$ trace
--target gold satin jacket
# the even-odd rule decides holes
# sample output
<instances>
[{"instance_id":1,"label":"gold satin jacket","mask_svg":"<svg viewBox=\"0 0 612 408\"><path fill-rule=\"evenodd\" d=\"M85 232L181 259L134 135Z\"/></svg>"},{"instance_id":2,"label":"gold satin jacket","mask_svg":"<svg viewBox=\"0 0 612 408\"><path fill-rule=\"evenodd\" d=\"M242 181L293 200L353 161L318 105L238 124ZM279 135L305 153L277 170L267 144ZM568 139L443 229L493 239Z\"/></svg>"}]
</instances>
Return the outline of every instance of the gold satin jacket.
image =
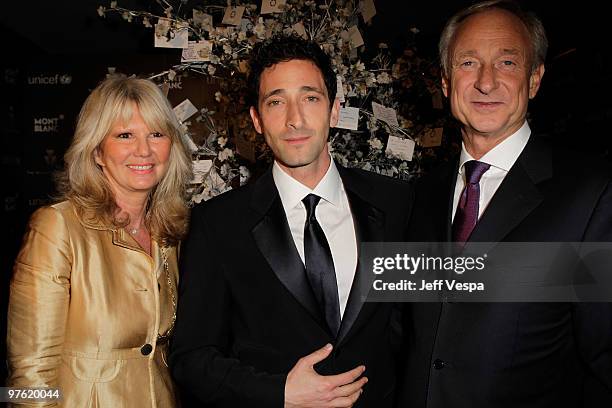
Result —
<instances>
[{"instance_id":1,"label":"gold satin jacket","mask_svg":"<svg viewBox=\"0 0 612 408\"><path fill-rule=\"evenodd\" d=\"M150 257L125 230L83 221L69 201L38 209L33 215L20 252L16 260L10 287L7 342L9 373L7 387L59 387L64 397L57 405L73 408L88 407L176 407L174 388L167 365L167 344L156 342L158 333L164 334L171 324L175 312L178 274L176 248L165 248L168 270L164 268L162 249L153 241Z\"/></svg>"}]
</instances>

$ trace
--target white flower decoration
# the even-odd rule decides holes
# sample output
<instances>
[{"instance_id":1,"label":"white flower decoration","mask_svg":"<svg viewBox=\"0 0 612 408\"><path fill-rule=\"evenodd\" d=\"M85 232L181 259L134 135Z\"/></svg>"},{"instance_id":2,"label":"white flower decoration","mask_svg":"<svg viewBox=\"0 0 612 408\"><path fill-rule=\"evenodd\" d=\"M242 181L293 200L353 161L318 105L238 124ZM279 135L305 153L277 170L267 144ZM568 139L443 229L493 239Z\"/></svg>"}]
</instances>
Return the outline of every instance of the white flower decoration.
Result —
<instances>
[{"instance_id":1,"label":"white flower decoration","mask_svg":"<svg viewBox=\"0 0 612 408\"><path fill-rule=\"evenodd\" d=\"M231 149L227 148L224 148L218 155L218 159L222 162L226 161L227 159L232 158L234 157L234 153Z\"/></svg>"},{"instance_id":2,"label":"white flower decoration","mask_svg":"<svg viewBox=\"0 0 612 408\"><path fill-rule=\"evenodd\" d=\"M259 39L264 39L265 37L266 28L263 22L263 19L260 18L259 22L257 24L254 28L254 32Z\"/></svg>"},{"instance_id":3,"label":"white flower decoration","mask_svg":"<svg viewBox=\"0 0 612 408\"><path fill-rule=\"evenodd\" d=\"M376 83L376 78L374 74L372 73L370 73L366 79L366 86L369 87L373 87Z\"/></svg>"},{"instance_id":4,"label":"white flower decoration","mask_svg":"<svg viewBox=\"0 0 612 408\"><path fill-rule=\"evenodd\" d=\"M369 141L368 142L371 148L377 150L381 150L383 146L382 141L381 143L380 139L374 137L374 138L369 139Z\"/></svg>"},{"instance_id":5,"label":"white flower decoration","mask_svg":"<svg viewBox=\"0 0 612 408\"><path fill-rule=\"evenodd\" d=\"M376 78L376 82L380 84L388 84L392 82L392 79L387 72L381 72Z\"/></svg>"},{"instance_id":6,"label":"white flower decoration","mask_svg":"<svg viewBox=\"0 0 612 408\"><path fill-rule=\"evenodd\" d=\"M246 183L250 178L250 173L249 169L245 166L240 166L239 168L240 180L240 184L242 185Z\"/></svg>"}]
</instances>

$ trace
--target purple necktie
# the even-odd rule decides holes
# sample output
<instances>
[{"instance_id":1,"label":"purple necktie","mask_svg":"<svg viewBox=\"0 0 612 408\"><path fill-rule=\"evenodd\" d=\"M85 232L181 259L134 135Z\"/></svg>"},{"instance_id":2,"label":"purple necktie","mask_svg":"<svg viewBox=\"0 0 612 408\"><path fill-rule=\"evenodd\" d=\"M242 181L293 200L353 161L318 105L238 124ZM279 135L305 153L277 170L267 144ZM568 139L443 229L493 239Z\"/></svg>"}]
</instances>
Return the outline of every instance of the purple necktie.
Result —
<instances>
[{"instance_id":1,"label":"purple necktie","mask_svg":"<svg viewBox=\"0 0 612 408\"><path fill-rule=\"evenodd\" d=\"M474 160L469 160L464 165L464 169L466 177L466 184L461 194L456 211L452 227L452 236L454 242L466 242L475 226L478 220L479 208L480 188L479 183L482 176L491 166L485 163Z\"/></svg>"}]
</instances>

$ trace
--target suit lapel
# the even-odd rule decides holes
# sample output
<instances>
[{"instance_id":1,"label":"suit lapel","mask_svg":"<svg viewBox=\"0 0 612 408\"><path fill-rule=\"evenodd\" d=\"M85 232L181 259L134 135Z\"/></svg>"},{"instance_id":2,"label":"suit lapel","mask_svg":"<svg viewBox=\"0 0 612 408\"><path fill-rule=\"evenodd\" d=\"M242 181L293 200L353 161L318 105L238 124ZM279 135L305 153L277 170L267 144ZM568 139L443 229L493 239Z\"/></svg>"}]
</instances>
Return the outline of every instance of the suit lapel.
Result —
<instances>
[{"instance_id":1,"label":"suit lapel","mask_svg":"<svg viewBox=\"0 0 612 408\"><path fill-rule=\"evenodd\" d=\"M548 149L532 137L532 138L504 179L475 228L469 240L473 242L500 242L530 214L542 201L544 197L536 185L541 182L552 177L552 160Z\"/></svg>"},{"instance_id":2,"label":"suit lapel","mask_svg":"<svg viewBox=\"0 0 612 408\"><path fill-rule=\"evenodd\" d=\"M431 221L435 223L442 219L447 220L440 228L440 241L452 241L452 229L453 203L455 187L458 171L459 163L458 161L453 165L447 165L440 174L438 182L429 185L434 188L433 199L431 203L424 203L424 205L437 207L438 205L442 205L439 211L434 211L434 216L436 218ZM428 226L423 227L428 228Z\"/></svg>"},{"instance_id":3,"label":"suit lapel","mask_svg":"<svg viewBox=\"0 0 612 408\"><path fill-rule=\"evenodd\" d=\"M327 326L322 319L320 310L309 283L305 271L304 266L295 246L280 197L273 181L272 172L268 171L257 180L251 202L251 207L261 216L251 231L257 246L277 277L286 288L323 328Z\"/></svg>"},{"instance_id":4,"label":"suit lapel","mask_svg":"<svg viewBox=\"0 0 612 408\"><path fill-rule=\"evenodd\" d=\"M379 242L384 241L384 213L367 202L365 198L370 195L371 186L361 183L346 170L338 166L348 198L355 227L357 246L359 255L361 243L366 242ZM336 344L342 343L360 315L364 316L366 312L362 313L364 306L363 295L366 291L367 280L361 277L371 273L366 265L360 264L358 255L357 266L336 342ZM368 304L369 308L375 308L375 304Z\"/></svg>"}]
</instances>

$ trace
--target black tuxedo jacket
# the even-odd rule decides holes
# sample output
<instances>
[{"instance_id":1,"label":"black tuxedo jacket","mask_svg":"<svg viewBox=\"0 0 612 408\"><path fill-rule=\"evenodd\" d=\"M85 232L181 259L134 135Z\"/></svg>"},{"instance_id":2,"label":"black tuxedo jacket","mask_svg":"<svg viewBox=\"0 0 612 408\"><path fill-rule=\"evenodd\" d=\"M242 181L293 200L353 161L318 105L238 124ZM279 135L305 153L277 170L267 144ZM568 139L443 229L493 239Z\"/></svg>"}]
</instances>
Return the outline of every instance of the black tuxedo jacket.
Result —
<instances>
[{"instance_id":1,"label":"black tuxedo jacket","mask_svg":"<svg viewBox=\"0 0 612 408\"><path fill-rule=\"evenodd\" d=\"M612 307L605 303L430 303L426 304L406 304L404 316L406 363L398 390L398 407L414 408L547 407L612 407ZM469 240L476 242L563 242L612 241L612 192L608 168L553 148L533 136L489 203ZM453 194L458 166L456 162L446 165L419 183L409 233L409 241L450 241Z\"/></svg>"},{"instance_id":2,"label":"black tuxedo jacket","mask_svg":"<svg viewBox=\"0 0 612 408\"><path fill-rule=\"evenodd\" d=\"M269 170L253 184L231 191L193 208L190 231L182 251L178 314L170 361L174 378L192 406L239 407L283 407L286 375L299 359L330 342L335 345L332 355L315 367L323 375L338 374L364 363L369 380L356 406L367 407L392 406L398 342L391 326L399 327L399 321L391 304L364 303L360 298L359 278L355 277L337 339L331 336L308 283L303 264L295 246L272 174ZM338 166L354 219L358 242L391 240L400 241L404 234L412 200L412 189L405 183L362 171L344 169ZM362 265L358 265L356 274L368 273Z\"/></svg>"}]
</instances>

